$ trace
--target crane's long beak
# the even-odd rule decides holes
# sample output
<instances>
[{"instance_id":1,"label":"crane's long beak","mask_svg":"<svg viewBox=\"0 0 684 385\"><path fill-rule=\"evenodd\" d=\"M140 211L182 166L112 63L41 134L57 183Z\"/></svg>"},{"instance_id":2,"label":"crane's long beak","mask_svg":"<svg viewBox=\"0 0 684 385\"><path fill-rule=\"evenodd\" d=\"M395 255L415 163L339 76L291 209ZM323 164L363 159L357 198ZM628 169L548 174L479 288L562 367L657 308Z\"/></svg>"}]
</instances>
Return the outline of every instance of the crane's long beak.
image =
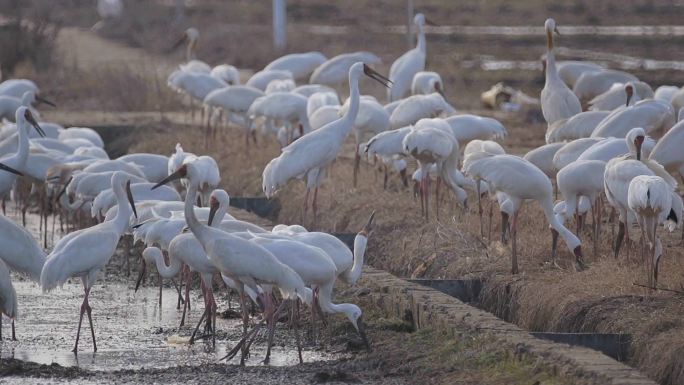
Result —
<instances>
[{"instance_id":1,"label":"crane's long beak","mask_svg":"<svg viewBox=\"0 0 684 385\"><path fill-rule=\"evenodd\" d=\"M73 176L71 177L70 177L63 187L59 193L56 198L56 202L57 200L58 202L62 195L64 195L68 186L71 182L73 180Z\"/></svg>"},{"instance_id":2,"label":"crane's long beak","mask_svg":"<svg viewBox=\"0 0 684 385\"><path fill-rule=\"evenodd\" d=\"M2 163L0 163L0 169L17 175L19 176L23 176L23 174L19 171Z\"/></svg>"},{"instance_id":3,"label":"crane's long beak","mask_svg":"<svg viewBox=\"0 0 684 385\"><path fill-rule=\"evenodd\" d=\"M35 99L39 102L46 104L47 104L53 107L58 107L54 103L38 95L35 95Z\"/></svg>"},{"instance_id":4,"label":"crane's long beak","mask_svg":"<svg viewBox=\"0 0 684 385\"><path fill-rule=\"evenodd\" d=\"M641 151L644 138L643 136L639 136L635 138L634 143L636 148L636 152L637 160L640 160L641 158Z\"/></svg>"},{"instance_id":5,"label":"crane's long beak","mask_svg":"<svg viewBox=\"0 0 684 385\"><path fill-rule=\"evenodd\" d=\"M131 185L131 181L129 179L126 184L126 191L128 200L131 207L134 215L137 220L138 217L136 208L130 185Z\"/></svg>"},{"instance_id":6,"label":"crane's long beak","mask_svg":"<svg viewBox=\"0 0 684 385\"><path fill-rule=\"evenodd\" d=\"M27 108L25 116L26 120L30 123L39 134L42 137L46 137L45 133L39 125L33 116L33 114Z\"/></svg>"},{"instance_id":7,"label":"crane's long beak","mask_svg":"<svg viewBox=\"0 0 684 385\"><path fill-rule=\"evenodd\" d=\"M440 25L431 20L427 18L425 18L425 23L430 26L440 26Z\"/></svg>"},{"instance_id":8,"label":"crane's long beak","mask_svg":"<svg viewBox=\"0 0 684 385\"><path fill-rule=\"evenodd\" d=\"M212 226L213 221L217 210L218 208L218 204L214 204L213 200L212 203L210 205L210 210L208 218L207 226Z\"/></svg>"},{"instance_id":9,"label":"crane's long beak","mask_svg":"<svg viewBox=\"0 0 684 385\"><path fill-rule=\"evenodd\" d=\"M555 35L561 36L561 35L557 27L558 26L554 27L554 32L557 34Z\"/></svg>"},{"instance_id":10,"label":"crane's long beak","mask_svg":"<svg viewBox=\"0 0 684 385\"><path fill-rule=\"evenodd\" d=\"M169 53L173 51L183 44L187 39L187 37L185 33L183 33L174 43L172 47L169 49Z\"/></svg>"},{"instance_id":11,"label":"crane's long beak","mask_svg":"<svg viewBox=\"0 0 684 385\"><path fill-rule=\"evenodd\" d=\"M385 86L385 87L390 88L392 83L392 81L386 77L376 71L370 67L368 65L364 64L364 73L369 77L377 81Z\"/></svg>"},{"instance_id":12,"label":"crane's long beak","mask_svg":"<svg viewBox=\"0 0 684 385\"><path fill-rule=\"evenodd\" d=\"M177 180L182 178L183 176L183 172L182 174L181 169L180 169L169 175L161 181L154 185L151 189L152 190L153 190L174 180Z\"/></svg>"},{"instance_id":13,"label":"crane's long beak","mask_svg":"<svg viewBox=\"0 0 684 385\"><path fill-rule=\"evenodd\" d=\"M363 321L363 320L361 315L357 320L357 330L359 334L365 345L368 352L371 352L371 347L368 339L366 333L366 327Z\"/></svg>"},{"instance_id":14,"label":"crane's long beak","mask_svg":"<svg viewBox=\"0 0 684 385\"><path fill-rule=\"evenodd\" d=\"M147 267L146 266L147 264L144 258L141 257L141 264L140 273L136 282L136 284L134 292L137 292L145 276Z\"/></svg>"},{"instance_id":15,"label":"crane's long beak","mask_svg":"<svg viewBox=\"0 0 684 385\"><path fill-rule=\"evenodd\" d=\"M372 233L373 229L373 223L375 215L375 211L373 211L369 219L362 229L359 233L364 235L367 237Z\"/></svg>"}]
</instances>

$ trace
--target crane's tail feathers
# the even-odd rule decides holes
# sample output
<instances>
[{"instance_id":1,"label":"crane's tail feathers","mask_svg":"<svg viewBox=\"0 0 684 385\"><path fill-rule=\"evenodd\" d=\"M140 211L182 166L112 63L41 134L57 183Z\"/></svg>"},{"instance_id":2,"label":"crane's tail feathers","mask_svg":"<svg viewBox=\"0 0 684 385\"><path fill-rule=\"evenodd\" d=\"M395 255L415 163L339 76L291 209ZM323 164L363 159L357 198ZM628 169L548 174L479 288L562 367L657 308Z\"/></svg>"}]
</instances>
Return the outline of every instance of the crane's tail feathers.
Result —
<instances>
[{"instance_id":1,"label":"crane's tail feathers","mask_svg":"<svg viewBox=\"0 0 684 385\"><path fill-rule=\"evenodd\" d=\"M60 255L54 255L46 261L41 273L40 280L41 287L43 292L48 292L59 286L60 288L67 281L70 276L69 272L65 271L62 266L59 265Z\"/></svg>"}]
</instances>

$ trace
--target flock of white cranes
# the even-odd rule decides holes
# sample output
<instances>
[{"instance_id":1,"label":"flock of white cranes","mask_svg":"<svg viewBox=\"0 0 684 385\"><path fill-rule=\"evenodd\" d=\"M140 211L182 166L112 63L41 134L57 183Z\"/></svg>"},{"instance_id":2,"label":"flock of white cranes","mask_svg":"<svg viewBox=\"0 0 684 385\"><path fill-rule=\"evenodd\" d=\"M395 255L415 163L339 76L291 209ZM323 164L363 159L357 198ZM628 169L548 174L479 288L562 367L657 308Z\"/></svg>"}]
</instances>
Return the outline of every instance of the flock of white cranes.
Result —
<instances>
[{"instance_id":1,"label":"flock of white cranes","mask_svg":"<svg viewBox=\"0 0 684 385\"><path fill-rule=\"evenodd\" d=\"M604 197L618 217L619 227L613 248L616 258L633 224L637 223L649 248L648 262L651 284L656 286L662 249L656 228L663 223L671 231L680 226L683 207L673 174L684 176L684 123L677 123L675 112L684 104L684 90L670 86L654 90L632 75L586 62L556 62L554 51L555 20L546 20L547 51L544 57L546 82L541 94L541 108L548 125L545 144L522 157L509 154L496 140L505 138L508 130L496 119L460 113L446 101L440 74L426 71L425 17L415 15L417 46L396 59L387 78L370 67L381 62L375 54L363 51L327 58L319 52L286 55L274 61L241 85L239 69L225 64L212 67L194 57L200 32L190 27L177 43L187 45L187 61L170 75L167 83L206 115L207 139L216 133L222 121L243 129L246 147L258 136L273 135L282 149L263 169L263 191L268 198L293 179L303 179L307 186L302 219L308 214L310 189L314 189L311 205L315 225L318 192L350 133L354 133L355 147L354 184L361 156L383 162L385 170L394 170L405 178L411 157L419 167L414 174L423 215L428 218L431 173L438 178L434 212L439 216L439 186L443 184L465 210L470 195L477 199L481 236L485 236L482 197L498 202L502 218L501 241L511 238L512 274L518 273L517 231L522 203L530 200L539 202L552 233L552 263L557 266L557 240L560 235L573 256L576 269L586 269L581 240L582 221L591 210L595 255L601 234ZM43 101L34 82L13 78L0 84L0 111L8 121L0 131L0 194L25 209L37 204L41 213L41 229L47 249L48 213L60 213L75 230L62 237L47 254L25 228L0 216L0 303L3 313L14 321L18 306L8 271L23 273L49 291L76 277L83 281L84 295L74 350L76 354L84 314L88 316L94 350L97 350L89 300L90 291L125 234L145 244L139 285L146 271L146 263L154 263L161 277L185 279L184 323L193 271L200 274L205 310L195 330L206 320L205 330L215 336L217 306L213 292L213 277L219 274L226 285L239 293L243 320L243 337L228 357L241 353L242 364L261 324L249 329L248 301L260 308L269 332L267 363L276 322L284 306L300 301L310 307L312 315L343 313L368 345L360 308L353 303L333 303L333 288L338 278L353 286L360 278L368 238L374 227L374 213L356 237L353 250L329 233L308 231L300 225L276 225L271 231L228 215L229 195L219 187L220 169L212 157L185 152L179 143L168 155L132 154L109 160L100 135L88 128L66 128L41 120L32 103ZM364 76L387 87L387 104L361 92ZM343 103L336 90L348 81L348 99ZM554 202L554 182L564 201ZM574 218L577 224L574 233L564 225Z\"/></svg>"}]
</instances>

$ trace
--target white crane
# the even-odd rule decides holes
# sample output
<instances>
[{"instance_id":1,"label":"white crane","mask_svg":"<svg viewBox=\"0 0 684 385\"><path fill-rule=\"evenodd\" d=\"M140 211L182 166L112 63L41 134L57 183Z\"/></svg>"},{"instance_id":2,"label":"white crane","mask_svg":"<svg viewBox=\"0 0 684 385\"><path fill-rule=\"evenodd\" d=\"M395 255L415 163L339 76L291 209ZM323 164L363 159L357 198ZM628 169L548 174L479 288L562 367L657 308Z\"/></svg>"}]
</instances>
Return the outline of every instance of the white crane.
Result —
<instances>
[{"instance_id":1,"label":"white crane","mask_svg":"<svg viewBox=\"0 0 684 385\"><path fill-rule=\"evenodd\" d=\"M524 200L528 199L538 201L542 208L545 216L553 231L558 232L570 250L575 255L576 268L581 269L585 267L582 258L581 241L556 218L553 211L553 192L551 182L545 174L531 163L513 155L503 155L487 156L486 154L478 159L474 160L466 165L466 173L477 179L482 179L488 182L495 191L499 191L506 194L513 207L513 213L510 228L510 232L512 239L512 274L518 274L517 251L517 226L519 211Z\"/></svg>"},{"instance_id":2,"label":"white crane","mask_svg":"<svg viewBox=\"0 0 684 385\"><path fill-rule=\"evenodd\" d=\"M263 70L258 72L253 75L248 80L245 85L253 87L263 91L265 91L269 83L274 80L294 80L291 72L283 70Z\"/></svg>"},{"instance_id":3,"label":"white crane","mask_svg":"<svg viewBox=\"0 0 684 385\"><path fill-rule=\"evenodd\" d=\"M419 13L414 16L413 22L417 29L417 43L416 47L406 52L392 63L389 74L392 85L388 90L388 101L391 102L398 100L404 97L409 93L412 81L415 74L425 69L426 55L426 43L424 29L424 24L434 24L426 19L422 13Z\"/></svg>"},{"instance_id":4,"label":"white crane","mask_svg":"<svg viewBox=\"0 0 684 385\"><path fill-rule=\"evenodd\" d=\"M605 119L611 113L608 111L586 111L575 115L568 119L561 119L550 125L548 127L545 137L547 143L555 143L565 141L570 141L581 138L590 137L592 133L599 123Z\"/></svg>"},{"instance_id":5,"label":"white crane","mask_svg":"<svg viewBox=\"0 0 684 385\"><path fill-rule=\"evenodd\" d=\"M55 104L38 96L32 91L27 91L19 98L17 98L12 96L0 95L0 120L5 119L16 123L15 114L19 107L23 106L32 109L32 104L37 101L54 106ZM37 115L37 111L33 110L34 115Z\"/></svg>"},{"instance_id":6,"label":"white crane","mask_svg":"<svg viewBox=\"0 0 684 385\"><path fill-rule=\"evenodd\" d=\"M682 143L684 143L684 122L680 121L667 132L664 136L660 138L651 152L649 159L650 159L659 163L668 171L672 173L677 172L684 181L684 151L682 151Z\"/></svg>"},{"instance_id":7,"label":"white crane","mask_svg":"<svg viewBox=\"0 0 684 385\"><path fill-rule=\"evenodd\" d=\"M200 223L195 216L193 208L193 202L197 193L199 185L200 172L193 163L186 163L158 185L180 178L187 179L188 189L185 201L185 217L189 227L192 232L202 245L209 258L217 269L236 282L239 294L243 316L243 336L247 339L247 327L248 315L244 297L244 287L246 286L257 292L256 284L272 284L278 286L283 296L283 300L293 300L300 296L306 295L307 290L303 281L292 269L282 263L271 253L262 247L241 238ZM244 364L246 352L243 345L241 364ZM277 314L278 310L274 313L270 313L273 309L266 309L269 314ZM270 353L270 343L267 350L267 358ZM309 303L311 298L306 298L304 302Z\"/></svg>"},{"instance_id":8,"label":"white crane","mask_svg":"<svg viewBox=\"0 0 684 385\"><path fill-rule=\"evenodd\" d=\"M113 219L88 228L70 233L60 240L49 255L41 273L40 283L43 291L49 291L64 284L71 277L80 277L83 283L84 291L84 299L80 311L80 316L76 340L73 352L77 354L80 331L84 313L87 313L92 335L94 352L97 348L91 314L92 310L88 301L91 288L97 279L99 273L107 264L114 253L121 237L128 228L132 213L137 217L133 197L130 191L130 179L125 173L115 172L111 178L111 185L117 199L118 210L116 215Z\"/></svg>"},{"instance_id":9,"label":"white crane","mask_svg":"<svg viewBox=\"0 0 684 385\"><path fill-rule=\"evenodd\" d=\"M147 153L134 153L121 156L116 160L135 165L142 171L143 175L148 181L156 183L164 178L167 174L167 168L169 157L164 155Z\"/></svg>"},{"instance_id":10,"label":"white crane","mask_svg":"<svg viewBox=\"0 0 684 385\"><path fill-rule=\"evenodd\" d=\"M12 169L17 170L20 174L25 167L29 153L29 143L28 132L32 125L40 135L45 135L30 111L27 107L22 106L17 109L15 114L16 118L18 134L18 145L17 152L13 155L0 158L0 163ZM5 197L12 187L16 178L17 174L4 172L0 174L0 197Z\"/></svg>"},{"instance_id":11,"label":"white crane","mask_svg":"<svg viewBox=\"0 0 684 385\"><path fill-rule=\"evenodd\" d=\"M654 94L650 86L646 83L638 81L636 82L628 82L624 84L616 83L608 90L589 101L589 110L600 111L611 111L617 108L634 105L639 101L644 99L653 98Z\"/></svg>"},{"instance_id":12,"label":"white crane","mask_svg":"<svg viewBox=\"0 0 684 385\"><path fill-rule=\"evenodd\" d=\"M441 94L435 92L428 95L413 95L401 100L392 111L390 114L390 124L393 129L404 127L415 123L419 120L424 118L447 117L457 112L444 98Z\"/></svg>"},{"instance_id":13,"label":"white crane","mask_svg":"<svg viewBox=\"0 0 684 385\"><path fill-rule=\"evenodd\" d=\"M628 237L628 226L634 222L634 215L628 208L628 192L629 184L633 178L639 175L657 175L664 179L670 187L673 192L678 184L667 172L663 167L656 162L643 158L641 149L646 137L644 130L638 127L629 131L625 140L630 152L624 156L611 159L607 164L604 175L604 189L608 202L619 212L619 224L618 231L613 248L614 255L617 259L625 233Z\"/></svg>"},{"instance_id":14,"label":"white crane","mask_svg":"<svg viewBox=\"0 0 684 385\"><path fill-rule=\"evenodd\" d=\"M629 131L636 127L640 127L644 129L646 133L657 137L665 134L676 122L675 112L670 103L650 99L648 100L643 100L631 106L615 110L598 125L592 133L591 137L611 137L624 138Z\"/></svg>"},{"instance_id":15,"label":"white crane","mask_svg":"<svg viewBox=\"0 0 684 385\"><path fill-rule=\"evenodd\" d=\"M341 54L327 60L316 68L311 75L309 83L314 84L318 84L334 86L344 82L348 77L349 70L352 65L358 62L362 62L368 65L376 65L382 62L379 57L372 53L363 51Z\"/></svg>"},{"instance_id":16,"label":"white crane","mask_svg":"<svg viewBox=\"0 0 684 385\"><path fill-rule=\"evenodd\" d=\"M581 112L582 110L581 105L578 99L563 81L558 74L555 60L553 34L558 32L554 19L548 18L545 23L545 29L547 37L547 46L545 76L545 85L541 92L541 106L543 115L548 125L562 119L567 119Z\"/></svg>"},{"instance_id":17,"label":"white crane","mask_svg":"<svg viewBox=\"0 0 684 385\"><path fill-rule=\"evenodd\" d=\"M241 83L239 70L235 67L231 65L225 64L221 64L212 68L209 75L213 76L231 86L241 85Z\"/></svg>"},{"instance_id":18,"label":"white crane","mask_svg":"<svg viewBox=\"0 0 684 385\"><path fill-rule=\"evenodd\" d=\"M444 98L444 84L441 77L437 72L427 71L420 71L414 75L411 86L411 93L415 95L416 94L430 94L435 92L440 93Z\"/></svg>"},{"instance_id":19,"label":"white crane","mask_svg":"<svg viewBox=\"0 0 684 385\"><path fill-rule=\"evenodd\" d=\"M573 87L573 92L581 102L585 103L610 89L614 83L619 83L636 82L639 80L634 76L626 72L614 70L602 69L597 71L586 71L579 77Z\"/></svg>"},{"instance_id":20,"label":"white crane","mask_svg":"<svg viewBox=\"0 0 684 385\"><path fill-rule=\"evenodd\" d=\"M245 129L245 145L249 146L249 137L251 125L251 119L248 113L250 107L255 100L266 95L263 91L255 87L238 85L234 85L212 91L205 97L203 103L207 106L218 109L222 112L225 112L227 121L239 125Z\"/></svg>"},{"instance_id":21,"label":"white crane","mask_svg":"<svg viewBox=\"0 0 684 385\"><path fill-rule=\"evenodd\" d=\"M651 255L646 259L642 253L642 260L648 261L647 265L649 269L649 284L657 288L658 267L662 253L662 244L656 232L658 225L667 221L672 221L676 224L681 221L681 212L675 213L672 202L673 194L672 187L659 176L640 175L633 178L629 183L627 200L629 208L636 214L636 218L642 231L642 242L646 242L643 237L644 233L650 245Z\"/></svg>"},{"instance_id":22,"label":"white crane","mask_svg":"<svg viewBox=\"0 0 684 385\"><path fill-rule=\"evenodd\" d=\"M585 61L575 61L569 60L567 61L561 61L557 63L557 72L560 77L568 87L572 88L580 76L585 72L589 72L602 70L604 68L596 63Z\"/></svg>"},{"instance_id":23,"label":"white crane","mask_svg":"<svg viewBox=\"0 0 684 385\"><path fill-rule=\"evenodd\" d=\"M594 255L597 254L600 231L599 224L601 220L601 194L604 189L604 176L606 163L598 160L577 160L566 166L558 172L556 176L558 188L565 201L564 219L575 217L576 221L576 235L580 237L581 224L580 219L580 214L578 208L580 197L585 196L588 200L592 212L594 248ZM557 237L554 232L553 244L555 245L557 241ZM555 262L555 246L552 251Z\"/></svg>"},{"instance_id":24,"label":"white crane","mask_svg":"<svg viewBox=\"0 0 684 385\"><path fill-rule=\"evenodd\" d=\"M428 196L429 192L429 167L435 163L441 178L455 193L459 204L464 206L468 195L459 185L457 181L458 176L453 173L459 165L459 144L451 132L451 127L442 119L421 119L403 139L404 151L412 156L417 161L422 172L421 189L421 212L428 220L429 216ZM440 200L437 195L435 205L437 217L439 214L438 205Z\"/></svg>"},{"instance_id":25,"label":"white crane","mask_svg":"<svg viewBox=\"0 0 684 385\"><path fill-rule=\"evenodd\" d=\"M187 43L185 55L186 63L180 65L180 69L183 71L192 72L199 72L209 74L211 70L210 66L204 62L196 59L196 52L197 46L200 36L199 30L193 27L186 29L170 50L173 51L184 43Z\"/></svg>"},{"instance_id":26,"label":"white crane","mask_svg":"<svg viewBox=\"0 0 684 385\"><path fill-rule=\"evenodd\" d=\"M324 179L326 168L336 158L358 115L360 100L358 81L361 75L364 74L387 86L389 81L365 64L360 62L353 65L349 72L350 106L346 113L339 119L317 130L305 135L282 150L282 154L268 163L263 172L263 190L267 197L271 197L277 189L291 179L303 175L307 178L307 188L303 214L305 217L308 206L308 196L311 188L315 188L312 205L315 221L317 209L316 203L318 188Z\"/></svg>"},{"instance_id":27,"label":"white crane","mask_svg":"<svg viewBox=\"0 0 684 385\"><path fill-rule=\"evenodd\" d=\"M311 52L287 54L269 63L264 69L265 71L274 70L280 70L290 72L295 80L307 78L315 69L324 63L327 59L322 53L313 51Z\"/></svg>"}]
</instances>

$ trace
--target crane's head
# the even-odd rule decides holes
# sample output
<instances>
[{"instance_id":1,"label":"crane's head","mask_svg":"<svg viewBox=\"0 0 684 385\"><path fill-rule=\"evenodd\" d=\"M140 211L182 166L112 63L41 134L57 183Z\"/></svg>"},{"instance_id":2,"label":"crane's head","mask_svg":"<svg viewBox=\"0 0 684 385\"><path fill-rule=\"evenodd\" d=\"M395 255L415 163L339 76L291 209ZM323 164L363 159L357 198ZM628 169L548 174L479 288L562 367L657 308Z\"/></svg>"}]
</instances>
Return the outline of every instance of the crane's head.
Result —
<instances>
[{"instance_id":1,"label":"crane's head","mask_svg":"<svg viewBox=\"0 0 684 385\"><path fill-rule=\"evenodd\" d=\"M357 305L348 303L339 305L346 317L347 317L359 334L366 347L369 352L371 351L371 347L366 334L366 327L364 321L363 323L362 311Z\"/></svg>"},{"instance_id":2,"label":"crane's head","mask_svg":"<svg viewBox=\"0 0 684 385\"><path fill-rule=\"evenodd\" d=\"M349 74L350 79L358 79L362 73L371 78L375 80L389 89L392 83L389 79L376 71L366 64L362 62L358 62L351 66Z\"/></svg>"},{"instance_id":3,"label":"crane's head","mask_svg":"<svg viewBox=\"0 0 684 385\"><path fill-rule=\"evenodd\" d=\"M217 211L220 209L227 209L230 202L230 198L228 193L222 189L215 189L210 196L210 201L209 205L210 209L207 226L212 226L213 221Z\"/></svg>"},{"instance_id":4,"label":"crane's head","mask_svg":"<svg viewBox=\"0 0 684 385\"><path fill-rule=\"evenodd\" d=\"M640 127L637 127L630 130L627 134L626 139L628 147L632 152L636 154L637 160L641 160L641 154L642 146L645 140L646 136L644 129Z\"/></svg>"},{"instance_id":5,"label":"crane's head","mask_svg":"<svg viewBox=\"0 0 684 385\"><path fill-rule=\"evenodd\" d=\"M425 17L423 13L418 13L414 15L413 23L416 25L421 27L425 25L438 26L438 24L437 24Z\"/></svg>"},{"instance_id":6,"label":"crane's head","mask_svg":"<svg viewBox=\"0 0 684 385\"><path fill-rule=\"evenodd\" d=\"M142 255L140 273L137 280L134 292L137 292L146 274L148 262L153 263L155 262L155 259L164 259L160 249L156 247L148 247L143 250Z\"/></svg>"},{"instance_id":7,"label":"crane's head","mask_svg":"<svg viewBox=\"0 0 684 385\"><path fill-rule=\"evenodd\" d=\"M553 47L553 35L554 31L557 35L561 35L560 34L557 28L555 20L552 18L548 18L545 22L545 30L547 37L547 45L548 49L552 49Z\"/></svg>"},{"instance_id":8,"label":"crane's head","mask_svg":"<svg viewBox=\"0 0 684 385\"><path fill-rule=\"evenodd\" d=\"M195 47L198 41L200 36L199 31L195 28L192 27L185 30L181 36L179 37L169 51L173 51L184 43L187 43L191 48Z\"/></svg>"},{"instance_id":9,"label":"crane's head","mask_svg":"<svg viewBox=\"0 0 684 385\"><path fill-rule=\"evenodd\" d=\"M23 124L29 124L34 127L34 128L38 133L41 137L45 137L45 133L35 119L29 108L25 106L20 106L16 111L15 116L15 120L19 129Z\"/></svg>"},{"instance_id":10,"label":"crane's head","mask_svg":"<svg viewBox=\"0 0 684 385\"><path fill-rule=\"evenodd\" d=\"M627 82L629 83L626 83L624 89L627 97L626 102L626 106L630 106L629 105L634 93L634 87L632 83L631 82Z\"/></svg>"}]
</instances>

